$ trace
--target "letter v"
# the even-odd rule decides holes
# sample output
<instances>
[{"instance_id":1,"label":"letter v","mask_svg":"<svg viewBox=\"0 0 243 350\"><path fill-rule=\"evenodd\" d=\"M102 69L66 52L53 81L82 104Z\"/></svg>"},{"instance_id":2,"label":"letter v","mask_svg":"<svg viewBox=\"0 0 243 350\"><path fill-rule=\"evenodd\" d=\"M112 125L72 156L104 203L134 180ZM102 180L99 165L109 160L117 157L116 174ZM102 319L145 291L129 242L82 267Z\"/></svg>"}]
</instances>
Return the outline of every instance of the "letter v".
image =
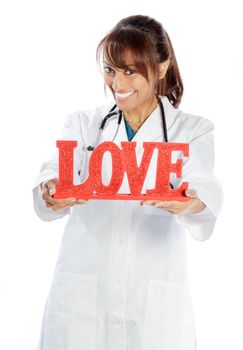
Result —
<instances>
[{"instance_id":1,"label":"letter v","mask_svg":"<svg viewBox=\"0 0 243 350\"><path fill-rule=\"evenodd\" d=\"M142 190L152 156L153 152L155 148L155 142L144 142L143 144L144 150L140 166L137 165L136 150L135 151L136 146L136 142L121 142L121 146L123 151L122 155L125 159L124 163L125 165L125 170L127 174L131 195L140 195Z\"/></svg>"}]
</instances>

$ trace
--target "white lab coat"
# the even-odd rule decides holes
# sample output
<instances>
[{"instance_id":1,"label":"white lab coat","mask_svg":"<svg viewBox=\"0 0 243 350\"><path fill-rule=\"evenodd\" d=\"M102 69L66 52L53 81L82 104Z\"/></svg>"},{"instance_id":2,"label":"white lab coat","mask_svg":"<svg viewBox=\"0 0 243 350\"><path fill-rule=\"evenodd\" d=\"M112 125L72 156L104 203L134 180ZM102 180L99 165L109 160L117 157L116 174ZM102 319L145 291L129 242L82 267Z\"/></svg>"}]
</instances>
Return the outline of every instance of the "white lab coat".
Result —
<instances>
[{"instance_id":1,"label":"white lab coat","mask_svg":"<svg viewBox=\"0 0 243 350\"><path fill-rule=\"evenodd\" d=\"M141 207L140 201L110 200L91 200L85 205L78 205L60 212L55 212L45 206L39 186L41 182L58 176L57 154L49 161L44 163L33 189L34 205L37 215L43 220L50 221L70 214L64 233L54 275L45 308L39 342L38 350L196 350L194 317L187 275L185 241L187 234L200 241L208 239L211 235L222 204L222 186L213 173L214 164L213 123L205 118L189 114L173 107L166 96L160 96L164 105L169 142L181 142L190 143L190 157L183 160L182 180L172 175L171 180L175 188L183 181L189 181L189 187L197 190L198 196L206 205L205 209L199 213L187 215L178 215L172 214L163 209L150 206ZM87 162L91 152L83 151L82 146L94 145L100 121L112 107L113 103L98 108L93 111L76 112L68 116L62 139L78 140L78 147L75 151L75 184L83 182L87 175ZM137 142L137 158L142 159L142 141L163 141L160 110L158 106L137 132L133 140ZM99 142L111 141L116 132L118 118L114 117L107 122ZM156 150L152 158L142 193L148 188L154 188L156 157ZM109 153L105 153L103 165L103 183L108 185L111 172L111 160ZM123 119L114 142L119 146L121 141L128 141ZM119 193L129 193L126 175ZM173 159L181 156L181 152L174 152ZM77 174L81 170L80 178Z\"/></svg>"}]
</instances>

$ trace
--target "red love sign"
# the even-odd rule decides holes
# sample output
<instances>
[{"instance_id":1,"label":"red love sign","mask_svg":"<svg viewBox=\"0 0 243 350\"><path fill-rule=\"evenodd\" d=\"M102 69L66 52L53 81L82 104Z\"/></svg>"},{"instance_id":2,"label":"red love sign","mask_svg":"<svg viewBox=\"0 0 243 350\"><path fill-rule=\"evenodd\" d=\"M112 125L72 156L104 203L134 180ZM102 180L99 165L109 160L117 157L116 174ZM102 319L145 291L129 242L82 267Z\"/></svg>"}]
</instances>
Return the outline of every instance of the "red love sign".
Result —
<instances>
[{"instance_id":1,"label":"red love sign","mask_svg":"<svg viewBox=\"0 0 243 350\"><path fill-rule=\"evenodd\" d=\"M83 199L119 199L142 200L148 199L163 200L177 200L186 201L190 199L185 196L185 191L188 187L188 182L183 182L177 189L170 189L170 173L175 173L178 178L181 178L182 166L182 159L178 159L175 164L171 162L172 151L181 151L187 158L189 155L189 144L185 143L181 143L143 142L144 152L139 166L138 167L136 156L136 142L121 142L121 149L114 143L109 141L99 144L94 150L90 158L89 165L89 176L84 183L77 185L73 185L73 170L74 150L77 146L77 141L57 141L56 144L59 150L59 181L56 187L56 192L53 198L64 198L73 197ZM142 189L153 153L156 148L158 149L156 176L154 189L147 189L145 194L141 194ZM109 152L112 160L112 173L109 185L102 184L102 161L105 152ZM130 190L130 194L117 194L123 182L124 173L126 171Z\"/></svg>"}]
</instances>

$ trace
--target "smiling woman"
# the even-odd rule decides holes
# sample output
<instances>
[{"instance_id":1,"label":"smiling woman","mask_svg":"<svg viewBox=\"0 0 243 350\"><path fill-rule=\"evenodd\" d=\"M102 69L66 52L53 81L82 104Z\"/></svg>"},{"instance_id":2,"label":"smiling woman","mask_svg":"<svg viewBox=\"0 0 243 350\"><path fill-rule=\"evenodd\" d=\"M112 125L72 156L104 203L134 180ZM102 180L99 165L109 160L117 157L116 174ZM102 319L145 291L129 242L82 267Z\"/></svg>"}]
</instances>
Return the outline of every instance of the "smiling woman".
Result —
<instances>
[{"instance_id":1,"label":"smiling woman","mask_svg":"<svg viewBox=\"0 0 243 350\"><path fill-rule=\"evenodd\" d=\"M160 95L167 95L172 104L176 107L179 105L183 92L183 85L173 48L168 34L160 23L151 18L147 17L146 24L143 17L132 16L123 19L117 23L113 30L102 39L97 48L97 63L106 58L107 60L106 64L125 70L129 70L135 68L135 72L139 73L147 80L149 80L149 73L154 77L154 91ZM163 71L157 70L160 64ZM166 75L167 67L169 73ZM163 82L161 79L164 77Z\"/></svg>"},{"instance_id":2,"label":"smiling woman","mask_svg":"<svg viewBox=\"0 0 243 350\"><path fill-rule=\"evenodd\" d=\"M105 83L110 89L116 101L119 108L123 111L125 119L129 121L141 124L150 113L156 108L158 103L155 92L155 84L156 78L152 74L150 69L148 73L148 79L143 76L139 71L139 69L135 70L131 70L132 60L132 55L130 51L124 51L124 60L126 65L125 69L112 68L105 66L104 69L104 77Z\"/></svg>"},{"instance_id":3,"label":"smiling woman","mask_svg":"<svg viewBox=\"0 0 243 350\"><path fill-rule=\"evenodd\" d=\"M171 174L172 188L178 188L182 182L189 182L189 188L185 195L191 198L186 201L145 201L141 203L135 200L88 200L73 198L61 199L53 198L59 178L57 155L44 163L33 189L35 211L41 219L49 221L70 215L66 226L49 296L47 300L38 350L105 350L109 349L146 350L196 350L194 318L187 277L186 238L187 232L196 240L207 240L211 235L222 204L222 191L221 184L214 175L214 124L208 119L187 113L178 108L183 94L183 86L173 48L168 35L161 23L148 16L137 15L124 18L102 39L97 48L97 62L102 65L101 71L104 77L104 84L111 90L115 103L98 107L92 111L79 111L69 115L63 130L62 140L77 140L78 146L74 158L74 184L81 184L87 179L90 171L89 164L94 144L98 146L103 142L113 141L112 147L121 147L122 142L136 141L134 156L141 164L145 143L166 141L163 125L166 118L169 142L190 144L189 158L183 160L181 179ZM155 187L157 175L157 153L153 151L141 193ZM108 186L111 178L112 160L107 151L102 159L102 180L104 186ZM128 177L123 176L119 194L130 194ZM172 162L182 161L180 152L173 152ZM133 185L139 187L139 181L134 181ZM134 166L135 173L139 166Z\"/></svg>"},{"instance_id":4,"label":"smiling woman","mask_svg":"<svg viewBox=\"0 0 243 350\"><path fill-rule=\"evenodd\" d=\"M109 34L102 39L97 48L97 61L99 64L103 60L104 65L103 67L105 86L109 87L116 101L118 106L123 112L124 117L129 123L133 130L137 131L144 121L153 111L157 106L158 102L156 96L159 95L166 95L175 107L179 105L181 97L183 93L183 86L174 52L168 35L161 25L149 17L145 27L142 18L132 21L131 17L120 21ZM155 42L155 32L157 32L157 42Z\"/></svg>"}]
</instances>

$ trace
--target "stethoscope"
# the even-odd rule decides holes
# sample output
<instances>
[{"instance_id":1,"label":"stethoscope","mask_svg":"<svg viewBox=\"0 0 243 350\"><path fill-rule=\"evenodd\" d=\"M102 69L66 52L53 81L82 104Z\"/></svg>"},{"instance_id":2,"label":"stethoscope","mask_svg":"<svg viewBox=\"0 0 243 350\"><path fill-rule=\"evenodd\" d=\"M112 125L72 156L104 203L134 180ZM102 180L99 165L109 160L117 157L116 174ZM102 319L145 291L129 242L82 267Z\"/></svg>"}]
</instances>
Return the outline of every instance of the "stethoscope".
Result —
<instances>
[{"instance_id":1,"label":"stethoscope","mask_svg":"<svg viewBox=\"0 0 243 350\"><path fill-rule=\"evenodd\" d=\"M99 143L100 138L106 124L107 120L114 116L118 114L118 118L117 127L115 134L112 140L111 141L113 142L118 132L121 123L122 117L122 110L114 111L117 107L116 103L102 120L99 129L97 137L95 144L98 145ZM164 142L168 142L167 130L166 123L165 114L163 104L160 98L158 98L158 101L161 113L162 125L164 140ZM90 151L94 151L95 146L88 146L87 145L86 150ZM172 184L170 182L170 185L172 189L174 188Z\"/></svg>"}]
</instances>

